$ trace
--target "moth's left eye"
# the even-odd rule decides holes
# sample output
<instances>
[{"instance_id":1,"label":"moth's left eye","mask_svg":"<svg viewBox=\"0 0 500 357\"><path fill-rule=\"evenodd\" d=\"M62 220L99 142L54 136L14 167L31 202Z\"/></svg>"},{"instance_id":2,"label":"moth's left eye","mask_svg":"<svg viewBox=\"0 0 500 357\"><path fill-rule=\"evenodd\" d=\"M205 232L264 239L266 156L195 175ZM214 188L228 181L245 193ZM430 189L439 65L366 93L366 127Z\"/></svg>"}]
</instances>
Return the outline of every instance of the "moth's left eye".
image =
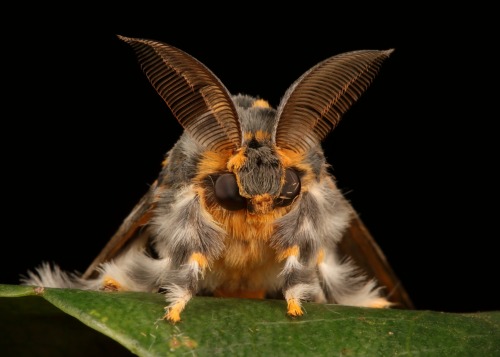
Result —
<instances>
[{"instance_id":1,"label":"moth's left eye","mask_svg":"<svg viewBox=\"0 0 500 357\"><path fill-rule=\"evenodd\" d=\"M295 170L291 169L286 169L285 174L285 182L282 188L280 195L276 201L276 205L282 207L290 205L298 195L301 189L301 183L298 175Z\"/></svg>"},{"instance_id":2,"label":"moth's left eye","mask_svg":"<svg viewBox=\"0 0 500 357\"><path fill-rule=\"evenodd\" d=\"M228 210L239 210L247 207L247 203L246 199L239 194L239 190L235 176L228 173L220 175L216 180L215 185L215 197L218 203L224 208Z\"/></svg>"}]
</instances>

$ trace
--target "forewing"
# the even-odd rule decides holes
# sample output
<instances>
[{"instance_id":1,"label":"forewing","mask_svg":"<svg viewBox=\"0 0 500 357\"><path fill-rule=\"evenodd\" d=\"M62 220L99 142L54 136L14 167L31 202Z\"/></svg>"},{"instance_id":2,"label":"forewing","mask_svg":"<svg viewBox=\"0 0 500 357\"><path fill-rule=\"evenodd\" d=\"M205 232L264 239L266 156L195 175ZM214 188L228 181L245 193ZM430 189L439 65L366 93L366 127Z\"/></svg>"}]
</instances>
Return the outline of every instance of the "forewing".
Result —
<instances>
[{"instance_id":1,"label":"forewing","mask_svg":"<svg viewBox=\"0 0 500 357\"><path fill-rule=\"evenodd\" d=\"M150 220L151 211L154 206L153 199L153 192L156 186L154 184L135 206L131 212L122 223L119 228L102 250L86 270L82 277L86 279L92 277L99 265L114 258L129 244L141 237L141 228Z\"/></svg>"},{"instance_id":2,"label":"forewing","mask_svg":"<svg viewBox=\"0 0 500 357\"><path fill-rule=\"evenodd\" d=\"M382 251L359 216L354 212L352 221L341 242L339 248L341 253L353 259L360 268L370 276L375 278L381 286L386 288L389 301L395 303L394 308L400 308L413 309L414 306L407 292L399 279L394 272Z\"/></svg>"}]
</instances>

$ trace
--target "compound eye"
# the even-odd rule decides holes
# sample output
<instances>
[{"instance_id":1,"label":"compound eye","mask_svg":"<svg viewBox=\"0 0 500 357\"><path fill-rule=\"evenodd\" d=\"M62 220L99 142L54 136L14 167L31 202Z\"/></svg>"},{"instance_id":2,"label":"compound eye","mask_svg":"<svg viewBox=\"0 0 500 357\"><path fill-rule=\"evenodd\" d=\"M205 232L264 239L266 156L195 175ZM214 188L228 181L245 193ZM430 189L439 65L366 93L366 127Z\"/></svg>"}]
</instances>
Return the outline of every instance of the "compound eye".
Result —
<instances>
[{"instance_id":1,"label":"compound eye","mask_svg":"<svg viewBox=\"0 0 500 357\"><path fill-rule=\"evenodd\" d=\"M247 204L246 199L239 194L239 189L237 184L236 177L232 174L229 173L220 175L216 180L215 185L215 197L218 203L225 209L234 211L239 210L246 208Z\"/></svg>"},{"instance_id":2,"label":"compound eye","mask_svg":"<svg viewBox=\"0 0 500 357\"><path fill-rule=\"evenodd\" d=\"M294 199L297 197L300 192L301 188L301 183L298 175L295 170L291 169L285 169L285 182L282 188L280 195L276 201L276 206L283 207L287 206L293 203Z\"/></svg>"}]
</instances>

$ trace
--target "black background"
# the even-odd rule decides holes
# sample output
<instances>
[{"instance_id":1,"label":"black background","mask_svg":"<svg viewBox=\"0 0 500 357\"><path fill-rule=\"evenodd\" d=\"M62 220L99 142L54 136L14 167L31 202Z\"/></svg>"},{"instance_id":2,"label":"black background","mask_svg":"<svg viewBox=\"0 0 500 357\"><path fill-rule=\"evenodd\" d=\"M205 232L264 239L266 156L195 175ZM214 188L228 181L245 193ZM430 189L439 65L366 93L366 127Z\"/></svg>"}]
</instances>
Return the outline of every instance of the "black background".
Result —
<instances>
[{"instance_id":1,"label":"black background","mask_svg":"<svg viewBox=\"0 0 500 357\"><path fill-rule=\"evenodd\" d=\"M418 309L461 312L499 309L496 216L498 211L495 167L498 163L496 125L498 120L494 58L492 25L487 20L488 11L445 12L392 9L357 9L335 11L312 4L310 9L272 11L263 5L215 11L192 4L184 8L159 10L154 8L120 9L28 9L11 10L15 25L5 32L2 46L3 228L0 283L17 284L19 275L43 261L57 262L63 269L84 271L158 174L163 156L179 137L182 129L142 73L131 48L115 35L161 40L188 52L209 67L233 93L241 92L266 98L275 107L289 85L311 66L328 57L349 50L395 48L371 86L324 142L325 152L341 187L376 239Z\"/></svg>"}]
</instances>

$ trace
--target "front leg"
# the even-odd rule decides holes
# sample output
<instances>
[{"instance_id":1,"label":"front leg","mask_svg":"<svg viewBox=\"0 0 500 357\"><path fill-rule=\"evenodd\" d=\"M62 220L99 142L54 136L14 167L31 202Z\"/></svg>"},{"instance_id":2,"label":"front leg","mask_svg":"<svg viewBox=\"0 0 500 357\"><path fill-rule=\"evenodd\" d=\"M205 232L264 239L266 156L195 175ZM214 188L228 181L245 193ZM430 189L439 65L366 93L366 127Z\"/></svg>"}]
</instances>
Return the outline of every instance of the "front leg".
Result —
<instances>
[{"instance_id":1,"label":"front leg","mask_svg":"<svg viewBox=\"0 0 500 357\"><path fill-rule=\"evenodd\" d=\"M339 260L337 256L337 246L350 222L352 210L345 199L329 178L324 179L309 186L308 190L302 194L297 206L287 215L277 221L276 232L274 238L274 247L281 253L277 256L285 261L283 272L284 281L283 292L288 304L288 315L297 316L302 314L301 301L308 300L354 306L377 307L388 307L392 304L381 294L381 289L375 280L369 279L349 260Z\"/></svg>"},{"instance_id":2,"label":"front leg","mask_svg":"<svg viewBox=\"0 0 500 357\"><path fill-rule=\"evenodd\" d=\"M322 261L325 250L330 250L340 239L349 222L350 212L343 197L327 178L319 182L312 183L307 191L303 192L297 204L288 214L277 220L273 237L272 244L277 252L278 260L284 261L284 267L280 275L283 280L283 294L287 302L287 311L290 316L299 316L303 314L302 301L327 302L318 273L318 266Z\"/></svg>"},{"instance_id":3,"label":"front leg","mask_svg":"<svg viewBox=\"0 0 500 357\"><path fill-rule=\"evenodd\" d=\"M209 214L204 208L194 185L189 185L174 192L170 190L164 192L160 197L151 222L152 243L155 250L161 258L170 258L172 268L165 272L160 279L160 285L166 292L166 298L170 303L166 308L165 319L175 322L180 321L180 315L187 303L198 290L198 282L203 276L205 271L214 260L219 257L224 247L223 240L224 231L217 225Z\"/></svg>"},{"instance_id":4,"label":"front leg","mask_svg":"<svg viewBox=\"0 0 500 357\"><path fill-rule=\"evenodd\" d=\"M299 316L303 314L302 305L302 301L313 300L322 301L322 295L314 269L307 258L302 258L300 254L301 250L297 244L293 246L285 249L278 257L278 261L285 261L283 270L281 271L280 276L283 280L282 292L287 302L287 313L291 316Z\"/></svg>"}]
</instances>

